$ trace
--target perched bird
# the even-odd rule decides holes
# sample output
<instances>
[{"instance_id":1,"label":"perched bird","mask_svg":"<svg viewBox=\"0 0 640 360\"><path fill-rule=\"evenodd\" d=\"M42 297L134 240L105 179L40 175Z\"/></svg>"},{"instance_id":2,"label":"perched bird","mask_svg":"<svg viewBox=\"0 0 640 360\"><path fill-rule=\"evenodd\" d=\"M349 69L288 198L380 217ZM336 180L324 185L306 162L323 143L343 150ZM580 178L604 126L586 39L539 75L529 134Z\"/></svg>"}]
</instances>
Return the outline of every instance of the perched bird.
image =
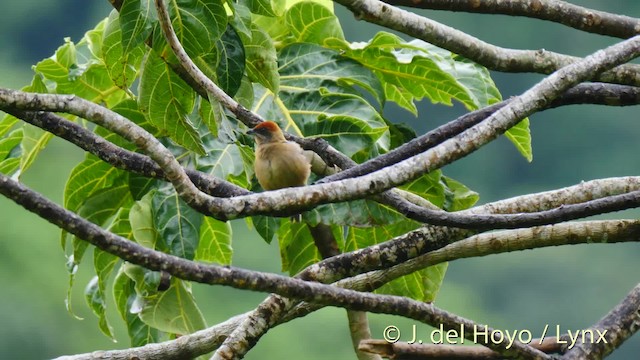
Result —
<instances>
[{"instance_id":1,"label":"perched bird","mask_svg":"<svg viewBox=\"0 0 640 360\"><path fill-rule=\"evenodd\" d=\"M257 179L264 190L272 190L289 187L305 186L311 170L311 165L302 148L296 143L287 141L284 136L280 128L275 122L270 121L266 121L259 124L249 131L247 133L255 136L255 140L257 145L255 155L255 162L254 166Z\"/></svg>"}]
</instances>

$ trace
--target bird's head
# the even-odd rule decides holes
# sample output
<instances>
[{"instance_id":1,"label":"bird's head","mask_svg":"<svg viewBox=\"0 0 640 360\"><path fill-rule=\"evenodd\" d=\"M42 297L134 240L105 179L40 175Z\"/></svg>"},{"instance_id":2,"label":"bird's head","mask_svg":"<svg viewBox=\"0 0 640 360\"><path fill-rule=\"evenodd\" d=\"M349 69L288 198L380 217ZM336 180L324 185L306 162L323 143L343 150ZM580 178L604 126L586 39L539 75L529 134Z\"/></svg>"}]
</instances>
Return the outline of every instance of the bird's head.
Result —
<instances>
[{"instance_id":1,"label":"bird's head","mask_svg":"<svg viewBox=\"0 0 640 360\"><path fill-rule=\"evenodd\" d=\"M280 128L275 122L271 121L264 121L253 128L246 133L255 136L255 140L258 145L265 143L276 142L286 142L284 135Z\"/></svg>"}]
</instances>

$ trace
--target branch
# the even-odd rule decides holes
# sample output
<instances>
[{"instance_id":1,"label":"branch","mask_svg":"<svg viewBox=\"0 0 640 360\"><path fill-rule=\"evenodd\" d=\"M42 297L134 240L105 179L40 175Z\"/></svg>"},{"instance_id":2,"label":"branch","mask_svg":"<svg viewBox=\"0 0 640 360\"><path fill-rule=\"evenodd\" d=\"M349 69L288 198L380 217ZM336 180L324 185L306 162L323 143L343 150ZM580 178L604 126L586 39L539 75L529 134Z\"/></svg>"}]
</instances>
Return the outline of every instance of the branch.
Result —
<instances>
[{"instance_id":1,"label":"branch","mask_svg":"<svg viewBox=\"0 0 640 360\"><path fill-rule=\"evenodd\" d=\"M321 179L316 183L324 183L364 175L394 164L432 148L446 140L453 137L478 124L497 111L511 102L512 98L463 115L404 144L380 156L344 170L336 174ZM590 83L586 84L580 84L568 90L540 111L567 105L584 104L592 104L612 106L628 106L640 104L640 87L600 83Z\"/></svg>"},{"instance_id":2,"label":"branch","mask_svg":"<svg viewBox=\"0 0 640 360\"><path fill-rule=\"evenodd\" d=\"M379 200L396 208L402 213L416 220L436 225L481 229L513 228L540 225L565 221L602 213L623 210L640 204L640 192L628 193L575 205L567 205L556 209L535 213L511 215L471 215L462 213L449 213L417 206L390 193ZM74 143L116 167L136 172L147 176L165 178L161 169L147 157L118 147L76 124L50 113L22 111L11 108L5 108L6 111L26 121L49 131ZM251 194L246 190L193 170L182 169L197 185L207 193L224 197ZM461 119L470 119L464 115ZM436 130L436 134L444 133ZM427 141L434 137L426 137ZM33 101L39 101L36 96ZM96 108L102 108L94 104Z\"/></svg>"},{"instance_id":3,"label":"branch","mask_svg":"<svg viewBox=\"0 0 640 360\"><path fill-rule=\"evenodd\" d=\"M95 155L104 161L117 168L132 172L146 177L162 179L168 181L162 170L152 159L147 156L124 149L108 141L89 130L79 125L53 113L38 111L25 111L13 109L3 109L8 113L24 121L40 128L68 141L86 151ZM229 197L250 194L250 192L243 188L200 171L184 168L187 175L199 189L212 196Z\"/></svg>"},{"instance_id":4,"label":"branch","mask_svg":"<svg viewBox=\"0 0 640 360\"><path fill-rule=\"evenodd\" d=\"M384 3L378 0L334 0L338 3L348 8L358 18L403 33L430 43L460 55L486 67L491 70L506 72L528 72L550 74L581 59L579 58L556 53L544 50L519 50L507 49L492 45L458 30L405 10ZM594 75L592 80L629 85L640 85L640 67L636 65L624 65L598 75Z\"/></svg>"},{"instance_id":5,"label":"branch","mask_svg":"<svg viewBox=\"0 0 640 360\"><path fill-rule=\"evenodd\" d=\"M576 5L564 1L552 0L478 0L474 1L462 0L383 0L390 5L403 6L416 8L460 12L509 15L540 19L562 24L586 32L622 38L629 38L640 33L640 19L599 11Z\"/></svg>"},{"instance_id":6,"label":"branch","mask_svg":"<svg viewBox=\"0 0 640 360\"><path fill-rule=\"evenodd\" d=\"M356 310L399 315L429 324L450 329L464 327L468 340L474 340L473 329L479 326L469 320L451 314L432 305L396 296L380 295L359 292L283 276L223 266L201 264L153 250L149 249L111 233L67 210L4 175L0 174L0 193L32 212L42 217L57 226L103 250L124 260L155 271L165 271L179 279L214 285L225 285L240 289L264 292L272 292L286 297L304 300L309 302L346 308ZM506 349L509 345L507 341L496 343L490 341L482 344L504 354L516 354L525 359L548 359L546 355L521 343L514 343L510 349ZM488 332L494 331L487 327Z\"/></svg>"},{"instance_id":7,"label":"branch","mask_svg":"<svg viewBox=\"0 0 640 360\"><path fill-rule=\"evenodd\" d=\"M572 245L590 243L610 244L624 242L640 242L640 221L632 220L609 220L605 221L590 221L566 223L523 229L502 231L475 235L406 261L387 269L370 272L337 282L338 287L344 282L352 283L359 282L367 285L365 289L358 287L359 290L371 291L394 279L410 274L436 264L466 258L488 256L508 252L520 251L553 246Z\"/></svg>"},{"instance_id":8,"label":"branch","mask_svg":"<svg viewBox=\"0 0 640 360\"><path fill-rule=\"evenodd\" d=\"M540 212L498 215L494 214L486 215L470 214L466 211L451 213L440 210L436 210L419 206L407 201L401 203L397 201L390 205L395 206L398 211L409 218L432 225L481 230L500 229L511 229L551 224L633 208L640 206L640 191L633 192L585 202L580 204L562 205L557 208ZM380 198L381 203L387 203L388 199Z\"/></svg>"},{"instance_id":9,"label":"branch","mask_svg":"<svg viewBox=\"0 0 640 360\"><path fill-rule=\"evenodd\" d=\"M593 340L588 336L584 337L587 341L578 343L575 347L566 352L562 359L573 360L598 360L605 357L619 347L625 341L630 337L637 332L640 327L640 284L637 284L631 291L620 303L599 321L589 329L584 331L586 335L590 329L593 334Z\"/></svg>"},{"instance_id":10,"label":"branch","mask_svg":"<svg viewBox=\"0 0 640 360\"><path fill-rule=\"evenodd\" d=\"M430 226L425 226L382 243L336 256L311 265L299 274L300 278L326 283L334 282L341 279L354 276L369 271L388 268L431 251L435 250L474 234L468 230ZM520 196L483 205L467 210L470 214L503 213L513 213L537 211L556 207L566 204L572 204L610 196L626 192L640 190L640 177L626 177L595 180L556 190Z\"/></svg>"},{"instance_id":11,"label":"branch","mask_svg":"<svg viewBox=\"0 0 640 360\"><path fill-rule=\"evenodd\" d=\"M386 283L399 277L438 263L469 257L476 257L508 251L515 251L571 244L592 243L610 243L640 241L640 222L627 220L610 220L608 221L592 221L553 225L540 228L504 231L493 234L484 234L470 237L385 270L374 271L338 281L332 284L339 287L361 291L372 291ZM242 323L251 312L234 317L222 323L205 330L183 336L178 339L157 344L149 344L138 348L122 350L102 351L62 358L66 360L119 359L161 357L165 359L178 359L187 355L196 357L216 349L228 335ZM291 310L292 300L282 299L288 302L284 307L285 314L273 325L279 325L296 318L304 316L323 307L316 304L302 303Z\"/></svg>"}]
</instances>

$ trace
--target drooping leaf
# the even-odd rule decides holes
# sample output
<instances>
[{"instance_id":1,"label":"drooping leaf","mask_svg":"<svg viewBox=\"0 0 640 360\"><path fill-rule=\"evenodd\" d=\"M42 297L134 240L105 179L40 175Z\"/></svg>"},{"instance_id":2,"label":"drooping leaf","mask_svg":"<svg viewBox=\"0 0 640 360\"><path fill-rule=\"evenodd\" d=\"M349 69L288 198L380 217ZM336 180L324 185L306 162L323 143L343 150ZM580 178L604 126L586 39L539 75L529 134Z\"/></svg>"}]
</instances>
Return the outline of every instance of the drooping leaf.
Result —
<instances>
[{"instance_id":1,"label":"drooping leaf","mask_svg":"<svg viewBox=\"0 0 640 360\"><path fill-rule=\"evenodd\" d=\"M190 289L186 283L180 280L173 278L171 282L171 286L165 291L160 292L154 296L145 298L143 307L139 314L140 319L152 327L161 331L176 334L189 334L205 328L206 324L204 318L197 305Z\"/></svg>"},{"instance_id":2,"label":"drooping leaf","mask_svg":"<svg viewBox=\"0 0 640 360\"><path fill-rule=\"evenodd\" d=\"M251 80L260 84L267 88L274 94L278 92L280 79L279 79L276 50L272 40L264 31L254 25L251 29L251 38L242 37L242 41L244 45L246 60L246 69L247 75Z\"/></svg>"},{"instance_id":3,"label":"drooping leaf","mask_svg":"<svg viewBox=\"0 0 640 360\"><path fill-rule=\"evenodd\" d=\"M23 129L17 129L8 134L6 137L0 139L0 161L6 159L11 153L15 153L16 151L20 151L19 147L22 141L23 137Z\"/></svg>"},{"instance_id":4,"label":"drooping leaf","mask_svg":"<svg viewBox=\"0 0 640 360\"><path fill-rule=\"evenodd\" d=\"M394 280L384 285L375 292L379 293L404 296L420 301L429 303L434 302L441 286L449 264L446 262L422 269L413 273Z\"/></svg>"},{"instance_id":5,"label":"drooping leaf","mask_svg":"<svg viewBox=\"0 0 640 360\"><path fill-rule=\"evenodd\" d=\"M321 260L322 259L315 245L312 237L306 224L284 220L277 232L282 262L282 270L292 275L297 273L306 267Z\"/></svg>"},{"instance_id":6,"label":"drooping leaf","mask_svg":"<svg viewBox=\"0 0 640 360\"><path fill-rule=\"evenodd\" d=\"M133 239L139 244L148 248L155 249L158 242L159 235L154 223L153 212L151 206L153 193L148 193L139 200L134 203L129 213L129 220L133 235ZM164 250L165 248L160 247L160 250Z\"/></svg>"},{"instance_id":7,"label":"drooping leaf","mask_svg":"<svg viewBox=\"0 0 640 360\"><path fill-rule=\"evenodd\" d=\"M152 343L160 342L162 339L162 333L156 329L151 327L146 324L139 318L138 314L131 311L137 298L134 281L126 275L122 268L114 278L113 292L117 310L125 322L130 339L132 347L137 347Z\"/></svg>"},{"instance_id":8,"label":"drooping leaf","mask_svg":"<svg viewBox=\"0 0 640 360\"><path fill-rule=\"evenodd\" d=\"M119 15L114 9L110 15L103 34L102 49L103 59L106 66L107 73L115 85L122 89L128 89L137 77L139 68L144 52L143 44L140 42L133 42L136 36L132 33L128 36L134 36L134 38L128 38L121 29L126 27L124 24L120 24L125 13L121 12ZM140 0L126 0L123 5L128 7L135 3L140 3ZM134 43L137 46L130 46ZM126 10L130 13L131 9Z\"/></svg>"},{"instance_id":9,"label":"drooping leaf","mask_svg":"<svg viewBox=\"0 0 640 360\"><path fill-rule=\"evenodd\" d=\"M506 132L505 135L516 147L520 153L524 156L527 161L531 162L533 159L532 142L530 130L529 125L529 119L525 118Z\"/></svg>"},{"instance_id":10,"label":"drooping leaf","mask_svg":"<svg viewBox=\"0 0 640 360\"><path fill-rule=\"evenodd\" d=\"M122 170L115 169L109 164L92 155L90 155L72 170L65 187L64 196L64 207L72 211L77 211L84 201L92 196L100 190L111 187L118 178L123 175Z\"/></svg>"},{"instance_id":11,"label":"drooping leaf","mask_svg":"<svg viewBox=\"0 0 640 360\"><path fill-rule=\"evenodd\" d=\"M177 194L173 188L165 186L152 195L152 209L154 217L154 224L160 236L159 240L163 241L167 250L172 254L193 261L200 237L200 231L203 215L186 204Z\"/></svg>"},{"instance_id":12,"label":"drooping leaf","mask_svg":"<svg viewBox=\"0 0 640 360\"><path fill-rule=\"evenodd\" d=\"M263 239L269 245L277 233L280 227L280 219L272 217L258 215L247 219L255 228L258 233Z\"/></svg>"},{"instance_id":13,"label":"drooping leaf","mask_svg":"<svg viewBox=\"0 0 640 360\"><path fill-rule=\"evenodd\" d=\"M232 238L232 229L230 223L221 221L205 216L202 223L200 231L200 237L198 247L195 256L196 261L212 262L223 265L230 265L233 251L231 246Z\"/></svg>"},{"instance_id":14,"label":"drooping leaf","mask_svg":"<svg viewBox=\"0 0 640 360\"><path fill-rule=\"evenodd\" d=\"M187 117L193 109L195 102L195 92L183 80L173 73L169 66L153 52L149 52L144 62L141 76L139 101L140 109L146 116L154 127L167 132L170 137L180 145L190 150L200 153L204 152L198 133Z\"/></svg>"},{"instance_id":15,"label":"drooping leaf","mask_svg":"<svg viewBox=\"0 0 640 360\"><path fill-rule=\"evenodd\" d=\"M448 211L458 211L470 208L479 200L479 196L477 192L471 190L463 184L449 177L443 176L442 181L445 186L445 197L444 208Z\"/></svg>"},{"instance_id":16,"label":"drooping leaf","mask_svg":"<svg viewBox=\"0 0 640 360\"><path fill-rule=\"evenodd\" d=\"M104 289L101 289L98 283L98 276L94 276L85 289L85 300L94 313L99 319L99 328L103 334L115 342L115 337L113 333L113 329L107 320L105 311L106 309L106 304L104 296Z\"/></svg>"},{"instance_id":17,"label":"drooping leaf","mask_svg":"<svg viewBox=\"0 0 640 360\"><path fill-rule=\"evenodd\" d=\"M122 33L122 48L124 53L128 53L133 49L141 45L150 35L153 29L153 25L157 20L157 14L152 0L123 0L119 15L119 23Z\"/></svg>"},{"instance_id":18,"label":"drooping leaf","mask_svg":"<svg viewBox=\"0 0 640 360\"><path fill-rule=\"evenodd\" d=\"M219 55L218 65L216 68L216 74L217 82L221 89L231 97L234 97L240 87L243 75L245 71L245 54L243 45L240 37L232 26L228 25L226 30L222 35L220 39L216 41L216 48Z\"/></svg>"}]
</instances>

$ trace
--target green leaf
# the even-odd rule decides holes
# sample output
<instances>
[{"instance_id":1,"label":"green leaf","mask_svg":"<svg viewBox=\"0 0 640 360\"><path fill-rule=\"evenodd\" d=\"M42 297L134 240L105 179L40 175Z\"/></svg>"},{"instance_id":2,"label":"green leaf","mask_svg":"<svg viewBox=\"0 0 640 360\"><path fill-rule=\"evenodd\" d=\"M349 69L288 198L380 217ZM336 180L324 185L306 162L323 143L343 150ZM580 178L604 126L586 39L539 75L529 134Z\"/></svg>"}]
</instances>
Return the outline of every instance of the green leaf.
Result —
<instances>
[{"instance_id":1,"label":"green leaf","mask_svg":"<svg viewBox=\"0 0 640 360\"><path fill-rule=\"evenodd\" d=\"M501 95L492 79L488 70L484 67L447 51L420 40L413 40L400 48L396 53L397 58L406 60L411 59L412 63L418 58L426 57L433 61L441 70L453 76L458 84L462 86L470 98L454 97L470 109L478 109L495 103L501 100ZM516 147L519 151L528 161L532 161L531 138L528 118L524 120L506 132L506 136ZM395 40L391 39L396 35L384 34L379 37L388 39L379 43L392 44Z\"/></svg>"},{"instance_id":2,"label":"green leaf","mask_svg":"<svg viewBox=\"0 0 640 360\"><path fill-rule=\"evenodd\" d=\"M148 248L155 249L159 235L154 224L153 212L151 206L153 195L153 193L148 193L139 200L134 203L129 213L129 220L133 235L133 239L139 244Z\"/></svg>"},{"instance_id":3,"label":"green leaf","mask_svg":"<svg viewBox=\"0 0 640 360\"><path fill-rule=\"evenodd\" d=\"M357 200L341 203L321 205L314 209L303 214L304 221L311 225L316 225L320 223L345 226L367 226L384 225L402 220L404 217L393 209L370 200Z\"/></svg>"},{"instance_id":4,"label":"green leaf","mask_svg":"<svg viewBox=\"0 0 640 360\"><path fill-rule=\"evenodd\" d=\"M247 222L249 222L253 225L260 236L264 239L267 244L270 244L274 237L277 233L280 227L280 219L272 217L259 215L247 218Z\"/></svg>"},{"instance_id":5,"label":"green leaf","mask_svg":"<svg viewBox=\"0 0 640 360\"><path fill-rule=\"evenodd\" d=\"M445 202L445 186L441 181L442 173L439 169L430 173L424 175L402 186L402 189L424 198L436 206L442 208Z\"/></svg>"},{"instance_id":6,"label":"green leaf","mask_svg":"<svg viewBox=\"0 0 640 360\"><path fill-rule=\"evenodd\" d=\"M148 193L153 189L158 187L159 180L136 174L130 173L129 176L129 189L134 200L140 200L144 195Z\"/></svg>"},{"instance_id":7,"label":"green leaf","mask_svg":"<svg viewBox=\"0 0 640 360\"><path fill-rule=\"evenodd\" d=\"M376 293L388 294L408 297L420 301L429 303L434 302L443 280L449 263L445 262L415 272L411 274L400 277L386 284L377 290Z\"/></svg>"},{"instance_id":8,"label":"green leaf","mask_svg":"<svg viewBox=\"0 0 640 360\"><path fill-rule=\"evenodd\" d=\"M375 292L409 297L420 301L433 302L442 282L447 268L447 263L436 265L396 279L380 288ZM417 222L409 220L404 220L390 225L365 228L352 227L349 231L346 240L345 247L345 251L351 251L363 248L384 242L418 228L421 224Z\"/></svg>"},{"instance_id":9,"label":"green leaf","mask_svg":"<svg viewBox=\"0 0 640 360\"><path fill-rule=\"evenodd\" d=\"M452 75L455 79L466 91L470 98L471 102L466 102L458 99L466 105L468 109L478 109L495 103L501 101L501 94L492 79L489 72L485 67L461 57L446 50L442 49L420 40L413 40L405 47L398 51L399 58L427 57L435 62L440 69Z\"/></svg>"},{"instance_id":10,"label":"green leaf","mask_svg":"<svg viewBox=\"0 0 640 360\"><path fill-rule=\"evenodd\" d=\"M123 171L114 168L109 164L92 155L90 155L72 170L65 187L63 204L66 209L73 211L77 211L82 204L100 190L111 187L118 178L123 175Z\"/></svg>"},{"instance_id":11,"label":"green leaf","mask_svg":"<svg viewBox=\"0 0 640 360\"><path fill-rule=\"evenodd\" d=\"M279 88L279 76L278 71L277 56L273 40L261 29L254 26L251 29L251 38L242 37L242 41L244 45L246 60L246 71L249 78L254 82L261 84L273 93L277 93Z\"/></svg>"},{"instance_id":12,"label":"green leaf","mask_svg":"<svg viewBox=\"0 0 640 360\"><path fill-rule=\"evenodd\" d=\"M292 275L296 274L308 266L321 260L322 259L315 245L312 237L306 224L294 222L288 220L284 220L277 233L279 243L282 262L282 270Z\"/></svg>"},{"instance_id":13,"label":"green leaf","mask_svg":"<svg viewBox=\"0 0 640 360\"><path fill-rule=\"evenodd\" d=\"M255 14L262 15L270 17L280 16L284 10L285 2L284 0L245 0L244 2L251 12Z\"/></svg>"},{"instance_id":14,"label":"green leaf","mask_svg":"<svg viewBox=\"0 0 640 360\"><path fill-rule=\"evenodd\" d=\"M224 222L205 216L200 229L200 237L194 260L198 261L211 262L217 263L223 265L227 265L231 264L233 250L231 246L232 238L232 229L229 222Z\"/></svg>"},{"instance_id":15,"label":"green leaf","mask_svg":"<svg viewBox=\"0 0 640 360\"><path fill-rule=\"evenodd\" d=\"M205 328L206 324L204 318L197 305L190 289L186 283L180 280L173 278L169 289L153 296L145 298L143 307L139 315L140 319L152 327L168 333L179 334L189 334Z\"/></svg>"},{"instance_id":16,"label":"green leaf","mask_svg":"<svg viewBox=\"0 0 640 360\"><path fill-rule=\"evenodd\" d=\"M296 42L304 42L322 45L327 38L336 38L344 40L344 35L338 19L331 10L318 3L304 1L293 5L285 14L285 23L289 28Z\"/></svg>"},{"instance_id":17,"label":"green leaf","mask_svg":"<svg viewBox=\"0 0 640 360\"><path fill-rule=\"evenodd\" d=\"M9 130L13 128L13 127L18 121L18 119L13 116L6 114L2 119L2 121L0 121L0 136L4 136Z\"/></svg>"},{"instance_id":18,"label":"green leaf","mask_svg":"<svg viewBox=\"0 0 640 360\"><path fill-rule=\"evenodd\" d=\"M107 72L110 78L116 86L122 89L128 89L133 83L137 77L144 52L143 43L139 43L134 47L129 47L133 39L123 36L120 21L124 15L121 11L120 15L114 10L110 15L103 35L102 48L102 53ZM123 8L132 4L140 1L128 0L124 2Z\"/></svg>"},{"instance_id":19,"label":"green leaf","mask_svg":"<svg viewBox=\"0 0 640 360\"><path fill-rule=\"evenodd\" d=\"M22 153L20 165L20 174L23 174L33 163L40 152L45 148L49 141L53 138L52 134L30 124L24 123L22 128L23 130L23 136L21 144Z\"/></svg>"},{"instance_id":20,"label":"green leaf","mask_svg":"<svg viewBox=\"0 0 640 360\"><path fill-rule=\"evenodd\" d=\"M245 187L250 183L251 179L249 176L241 176L245 174L253 175L253 171L250 168L252 164L247 164L244 160L242 150L248 148L244 145L232 143L225 143L213 137L208 137L205 146L207 152L206 156L197 157L197 169L201 171L212 175L216 177L230 181ZM252 153L254 151L248 150Z\"/></svg>"},{"instance_id":21,"label":"green leaf","mask_svg":"<svg viewBox=\"0 0 640 360\"><path fill-rule=\"evenodd\" d=\"M227 25L227 14L222 2L217 0L175 0L168 3L169 10L173 27L178 38L186 51L192 58L209 52L214 48L216 42L225 30Z\"/></svg>"},{"instance_id":22,"label":"green leaf","mask_svg":"<svg viewBox=\"0 0 640 360\"><path fill-rule=\"evenodd\" d=\"M137 102L132 99L125 99L112 107L111 110L125 117L129 120L145 129L149 133L157 137L160 135L158 129L151 124L140 109ZM123 139L120 141L116 142L119 146L134 149L134 145ZM112 136L118 136L112 133L111 132ZM110 141L115 142L115 141L110 138Z\"/></svg>"},{"instance_id":23,"label":"green leaf","mask_svg":"<svg viewBox=\"0 0 640 360\"><path fill-rule=\"evenodd\" d=\"M16 150L21 150L18 148L21 143L23 138L23 129L18 129L13 131L5 137L0 140L0 160L6 159L10 154Z\"/></svg>"},{"instance_id":24,"label":"green leaf","mask_svg":"<svg viewBox=\"0 0 640 360\"><path fill-rule=\"evenodd\" d=\"M280 53L280 72L282 89L293 93L308 90L313 90L325 88L332 92L347 92L353 94L358 94L357 90L352 86L356 85L366 90L381 104L385 102L385 96L379 79L372 71L356 61L340 55L338 51L324 48L315 44L297 43L285 47Z\"/></svg>"},{"instance_id":25,"label":"green leaf","mask_svg":"<svg viewBox=\"0 0 640 360\"><path fill-rule=\"evenodd\" d=\"M133 280L127 276L122 268L115 277L113 287L113 292L117 310L126 324L132 347L137 347L145 345L149 343L156 343L161 341L161 332L147 325L139 318L137 313L133 313L131 310L136 301L137 297L135 290L135 284Z\"/></svg>"},{"instance_id":26,"label":"green leaf","mask_svg":"<svg viewBox=\"0 0 640 360\"><path fill-rule=\"evenodd\" d=\"M239 35L231 25L228 25L226 30L218 41L216 41L216 48L219 55L218 65L216 68L216 74L217 82L221 89L231 97L234 97L241 85L241 81L245 71L245 54L243 45Z\"/></svg>"},{"instance_id":27,"label":"green leaf","mask_svg":"<svg viewBox=\"0 0 640 360\"><path fill-rule=\"evenodd\" d=\"M108 188L100 189L87 197L77 211L78 215L89 221L101 226L106 225L106 221L111 217L118 212L121 207L126 206L128 207L132 201L129 192L127 183L121 182ZM74 236L73 241L73 258L75 263L80 264L84 254L89 244L85 239L80 239Z\"/></svg>"},{"instance_id":28,"label":"green leaf","mask_svg":"<svg viewBox=\"0 0 640 360\"><path fill-rule=\"evenodd\" d=\"M250 11L248 7L242 2L233 3L233 18L230 19L230 23L235 29L238 32L245 38L250 39L251 37L251 30L252 16Z\"/></svg>"},{"instance_id":29,"label":"green leaf","mask_svg":"<svg viewBox=\"0 0 640 360\"><path fill-rule=\"evenodd\" d=\"M352 251L381 243L389 240L395 237L420 227L420 223L410 220L404 220L388 225L373 227L351 227L347 235L345 246L345 251Z\"/></svg>"},{"instance_id":30,"label":"green leaf","mask_svg":"<svg viewBox=\"0 0 640 360\"><path fill-rule=\"evenodd\" d=\"M529 120L530 119L526 118L505 132L505 135L516 147L521 154L530 162L533 160L532 143L530 130L529 125Z\"/></svg>"},{"instance_id":31,"label":"green leaf","mask_svg":"<svg viewBox=\"0 0 640 360\"><path fill-rule=\"evenodd\" d=\"M172 72L168 65L153 52L149 52L144 63L140 82L139 97L140 110L145 114L153 126L168 133L170 137L180 145L199 153L205 152L197 132L187 116L193 109L195 101L195 92L185 82Z\"/></svg>"},{"instance_id":32,"label":"green leaf","mask_svg":"<svg viewBox=\"0 0 640 360\"><path fill-rule=\"evenodd\" d=\"M170 253L189 260L193 260L197 249L200 236L199 232L202 223L203 215L189 206L181 199L178 196L173 188L167 186L154 193L152 197L152 209L154 216L154 223L161 239Z\"/></svg>"},{"instance_id":33,"label":"green leaf","mask_svg":"<svg viewBox=\"0 0 640 360\"><path fill-rule=\"evenodd\" d=\"M442 181L446 188L445 193L445 198L444 209L453 212L467 209L473 206L479 199L478 193L469 189L463 184L449 177L443 176Z\"/></svg>"},{"instance_id":34,"label":"green leaf","mask_svg":"<svg viewBox=\"0 0 640 360\"><path fill-rule=\"evenodd\" d=\"M247 108L251 108L253 103L254 98L253 85L247 76L243 76L240 87L234 98L243 106Z\"/></svg>"},{"instance_id":35,"label":"green leaf","mask_svg":"<svg viewBox=\"0 0 640 360\"><path fill-rule=\"evenodd\" d=\"M0 173L2 173L6 175L10 175L14 173L19 167L21 159L18 157L14 157L16 158L9 158L4 160L0 162Z\"/></svg>"},{"instance_id":36,"label":"green leaf","mask_svg":"<svg viewBox=\"0 0 640 360\"><path fill-rule=\"evenodd\" d=\"M92 310L99 318L99 327L103 334L115 342L115 337L113 334L113 329L108 322L106 316L105 317L106 304L104 296L104 292L98 285L98 277L95 275L85 288L85 298L87 303Z\"/></svg>"},{"instance_id":37,"label":"green leaf","mask_svg":"<svg viewBox=\"0 0 640 360\"><path fill-rule=\"evenodd\" d=\"M426 97L435 103L452 104L452 99L456 99L469 107L474 104L466 90L453 76L441 68L438 63L429 57L429 53L425 51L417 51L415 46L409 45L396 35L380 31L367 45L354 44L350 45L344 42L332 40L330 46L342 51L343 55L358 61L373 71L386 84L385 93L387 98L415 113L415 106L407 106L409 93L415 101Z\"/></svg>"},{"instance_id":38,"label":"green leaf","mask_svg":"<svg viewBox=\"0 0 640 360\"><path fill-rule=\"evenodd\" d=\"M122 31L122 48L124 53L129 53L132 49L137 48L150 36L153 29L153 25L157 20L157 14L152 0L124 0L121 7L119 16L120 27Z\"/></svg>"}]
</instances>

